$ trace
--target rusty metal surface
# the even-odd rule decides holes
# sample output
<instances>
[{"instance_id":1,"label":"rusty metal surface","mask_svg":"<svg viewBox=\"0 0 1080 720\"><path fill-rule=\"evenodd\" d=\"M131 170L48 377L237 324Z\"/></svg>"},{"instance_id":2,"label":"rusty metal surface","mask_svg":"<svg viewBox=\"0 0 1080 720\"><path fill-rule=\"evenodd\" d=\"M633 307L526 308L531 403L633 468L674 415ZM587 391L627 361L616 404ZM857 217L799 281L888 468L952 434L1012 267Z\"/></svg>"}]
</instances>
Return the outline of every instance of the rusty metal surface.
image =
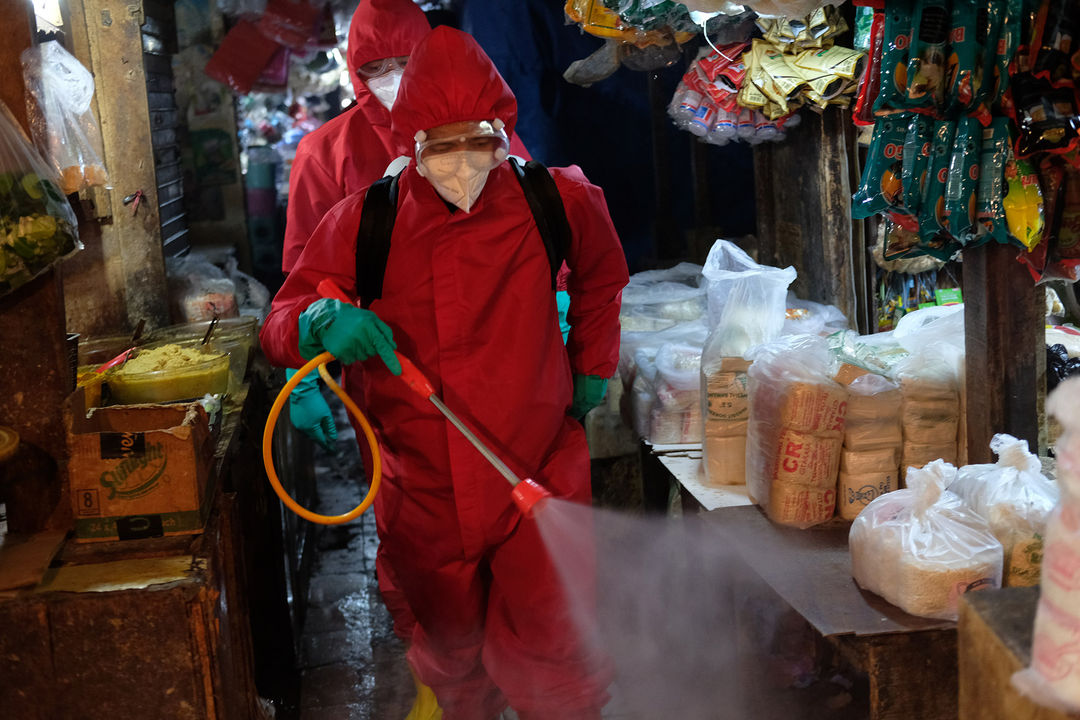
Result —
<instances>
[{"instance_id":1,"label":"rusty metal surface","mask_svg":"<svg viewBox=\"0 0 1080 720\"><path fill-rule=\"evenodd\" d=\"M868 636L955 627L955 623L912 616L873 594L860 590L852 578L846 528L796 530L779 526L769 521L757 506L719 508L701 516L706 523L714 523L728 532L737 540L746 561L774 590L824 636L852 635Z\"/></svg>"}]
</instances>

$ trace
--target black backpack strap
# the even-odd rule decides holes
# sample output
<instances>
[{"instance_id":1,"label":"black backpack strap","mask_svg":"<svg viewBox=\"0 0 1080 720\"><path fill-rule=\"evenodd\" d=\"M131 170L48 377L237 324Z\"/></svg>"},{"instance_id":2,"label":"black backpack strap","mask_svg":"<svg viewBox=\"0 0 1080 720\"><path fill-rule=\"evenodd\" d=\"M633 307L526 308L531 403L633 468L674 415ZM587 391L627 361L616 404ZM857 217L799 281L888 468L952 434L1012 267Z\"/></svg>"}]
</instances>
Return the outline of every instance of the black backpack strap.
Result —
<instances>
[{"instance_id":1,"label":"black backpack strap","mask_svg":"<svg viewBox=\"0 0 1080 720\"><path fill-rule=\"evenodd\" d=\"M545 246L551 270L552 290L556 288L557 277L559 270L569 251L571 240L571 230L565 211L565 207L556 183L549 170L539 162L529 161L522 165L515 157L510 157L509 161L522 188Z\"/></svg>"},{"instance_id":2,"label":"black backpack strap","mask_svg":"<svg viewBox=\"0 0 1080 720\"><path fill-rule=\"evenodd\" d=\"M363 201L361 218L357 236L356 251L356 282L357 296L361 301L361 307L367 308L372 301L381 297L383 281L390 248L392 231L396 220L399 175L382 177L370 186Z\"/></svg>"}]
</instances>

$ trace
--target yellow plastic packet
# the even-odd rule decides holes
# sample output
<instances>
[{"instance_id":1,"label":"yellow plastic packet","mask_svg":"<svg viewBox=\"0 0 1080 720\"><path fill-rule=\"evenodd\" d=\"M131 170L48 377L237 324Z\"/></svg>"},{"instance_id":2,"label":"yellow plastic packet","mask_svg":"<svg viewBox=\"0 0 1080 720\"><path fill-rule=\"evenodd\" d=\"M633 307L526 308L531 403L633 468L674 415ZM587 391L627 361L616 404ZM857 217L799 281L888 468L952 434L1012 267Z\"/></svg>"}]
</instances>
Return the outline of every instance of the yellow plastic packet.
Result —
<instances>
[{"instance_id":1,"label":"yellow plastic packet","mask_svg":"<svg viewBox=\"0 0 1080 720\"><path fill-rule=\"evenodd\" d=\"M806 80L798 70L788 63L786 55L767 46L761 51L760 60L760 68L770 77L772 87L760 86L760 88L766 95L779 104L786 105L786 101L795 96Z\"/></svg>"},{"instance_id":2,"label":"yellow plastic packet","mask_svg":"<svg viewBox=\"0 0 1080 720\"><path fill-rule=\"evenodd\" d=\"M823 73L837 76L846 80L852 80L860 76L865 60L865 56L863 52L839 46L834 46L823 50L807 50L798 54L792 63L800 68L818 73Z\"/></svg>"}]
</instances>

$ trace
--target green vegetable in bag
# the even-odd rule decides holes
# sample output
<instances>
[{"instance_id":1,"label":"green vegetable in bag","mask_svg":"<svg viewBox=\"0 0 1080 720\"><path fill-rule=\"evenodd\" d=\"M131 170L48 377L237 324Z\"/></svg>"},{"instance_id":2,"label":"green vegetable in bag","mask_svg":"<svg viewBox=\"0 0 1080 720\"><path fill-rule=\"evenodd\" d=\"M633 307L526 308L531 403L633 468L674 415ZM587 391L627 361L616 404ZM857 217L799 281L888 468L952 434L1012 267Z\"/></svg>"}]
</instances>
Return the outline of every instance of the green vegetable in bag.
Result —
<instances>
[{"instance_id":1,"label":"green vegetable in bag","mask_svg":"<svg viewBox=\"0 0 1080 720\"><path fill-rule=\"evenodd\" d=\"M982 126L974 117L963 117L957 121L956 137L950 161L948 178L945 191L945 205L947 225L951 235L962 242L974 229L976 213L977 191L981 156Z\"/></svg>"},{"instance_id":2,"label":"green vegetable in bag","mask_svg":"<svg viewBox=\"0 0 1080 720\"><path fill-rule=\"evenodd\" d=\"M890 209L903 209L902 162L904 139L911 116L908 112L881 117L877 119L867 156L867 162L860 185L853 198L852 215L854 219L862 219Z\"/></svg>"}]
</instances>

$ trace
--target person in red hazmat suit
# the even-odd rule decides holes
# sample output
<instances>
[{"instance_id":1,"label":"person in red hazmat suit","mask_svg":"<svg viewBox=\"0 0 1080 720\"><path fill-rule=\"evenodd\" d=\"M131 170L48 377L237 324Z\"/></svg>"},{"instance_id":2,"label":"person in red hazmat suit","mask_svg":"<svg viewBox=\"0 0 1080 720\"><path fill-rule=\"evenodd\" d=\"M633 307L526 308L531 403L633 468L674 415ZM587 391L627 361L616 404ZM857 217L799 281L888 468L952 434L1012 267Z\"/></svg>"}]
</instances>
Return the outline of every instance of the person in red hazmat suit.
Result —
<instances>
[{"instance_id":1,"label":"person in red hazmat suit","mask_svg":"<svg viewBox=\"0 0 1080 720\"><path fill-rule=\"evenodd\" d=\"M432 31L411 53L391 115L395 146L411 158L399 180L396 218L380 296L367 309L319 296L316 285L325 278L354 294L357 235L365 192L350 195L334 207L318 226L275 299L260 338L272 363L294 368L326 349L343 363L347 390L371 415L383 458L383 484L374 502L381 552L416 618L407 657L417 676L435 691L445 720L493 720L509 703L523 720L598 720L610 677L608 664L588 650L575 632L557 576L532 517L525 517L512 502L510 485L435 408L400 381L395 349L414 361L449 407L520 476L533 478L553 495L583 503L590 502L589 456L579 417L602 400L606 381L617 367L621 291L628 279L627 267L602 194L576 167L552 169L573 236L567 254L571 331L563 346L546 251L521 187L505 159L516 117L516 99L472 37L442 26Z\"/></svg>"}]
</instances>

